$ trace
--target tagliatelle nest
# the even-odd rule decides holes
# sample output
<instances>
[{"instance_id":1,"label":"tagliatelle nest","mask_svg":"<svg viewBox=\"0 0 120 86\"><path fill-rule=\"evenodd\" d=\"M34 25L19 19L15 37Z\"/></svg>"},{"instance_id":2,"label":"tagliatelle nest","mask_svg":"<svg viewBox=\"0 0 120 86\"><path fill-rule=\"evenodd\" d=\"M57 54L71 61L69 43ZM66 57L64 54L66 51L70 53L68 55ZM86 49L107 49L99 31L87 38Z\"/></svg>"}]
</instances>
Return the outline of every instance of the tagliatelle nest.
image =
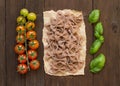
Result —
<instances>
[{"instance_id":1,"label":"tagliatelle nest","mask_svg":"<svg viewBox=\"0 0 120 86\"><path fill-rule=\"evenodd\" d=\"M43 35L43 39L42 39L44 46L44 68L46 73L50 75L59 76L76 75L84 75L85 62L86 54L86 41L85 26L83 18L83 16L82 12L78 11L71 10L67 9L63 10L59 10L56 12L52 10L50 11L45 11L44 14L44 22Z\"/></svg>"}]
</instances>

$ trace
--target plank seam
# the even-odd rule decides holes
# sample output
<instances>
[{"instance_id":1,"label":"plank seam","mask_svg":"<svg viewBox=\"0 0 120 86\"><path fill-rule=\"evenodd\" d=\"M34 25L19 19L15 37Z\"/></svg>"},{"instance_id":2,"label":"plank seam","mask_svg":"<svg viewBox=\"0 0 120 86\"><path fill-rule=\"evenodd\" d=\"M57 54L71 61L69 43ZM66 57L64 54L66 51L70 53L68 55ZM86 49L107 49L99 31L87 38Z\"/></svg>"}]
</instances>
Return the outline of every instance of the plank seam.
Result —
<instances>
[{"instance_id":1,"label":"plank seam","mask_svg":"<svg viewBox=\"0 0 120 86\"><path fill-rule=\"evenodd\" d=\"M92 0L92 10L94 10L94 0ZM93 80L92 84L93 82L93 86L94 86L94 74L92 74L93 78L92 82ZM93 34L92 40L94 41L94 36ZM92 28L93 30L94 26L92 23ZM92 55L93 59L95 56L96 55ZM94 32L93 31L93 33L94 33Z\"/></svg>"},{"instance_id":2,"label":"plank seam","mask_svg":"<svg viewBox=\"0 0 120 86\"><path fill-rule=\"evenodd\" d=\"M6 8L7 4L6 6L7 1L5 0L5 50L3 51L6 51L6 13L7 7ZM7 86L7 65L5 67L6 77L5 75L6 83L5 85ZM5 64L7 64L7 61L8 60L5 60ZM6 52L5 53L5 57L6 59Z\"/></svg>"},{"instance_id":3,"label":"plank seam","mask_svg":"<svg viewBox=\"0 0 120 86\"><path fill-rule=\"evenodd\" d=\"M45 9L45 0L43 0L44 5L43 8L43 12Z\"/></svg>"}]
</instances>

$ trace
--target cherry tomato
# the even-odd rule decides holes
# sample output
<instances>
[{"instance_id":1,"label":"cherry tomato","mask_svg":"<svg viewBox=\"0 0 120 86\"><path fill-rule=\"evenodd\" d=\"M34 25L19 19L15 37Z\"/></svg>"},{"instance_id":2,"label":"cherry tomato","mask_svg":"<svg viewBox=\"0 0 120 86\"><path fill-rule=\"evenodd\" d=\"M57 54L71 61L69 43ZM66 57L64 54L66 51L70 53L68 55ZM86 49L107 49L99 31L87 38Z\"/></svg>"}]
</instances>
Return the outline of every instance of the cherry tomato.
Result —
<instances>
[{"instance_id":1,"label":"cherry tomato","mask_svg":"<svg viewBox=\"0 0 120 86\"><path fill-rule=\"evenodd\" d=\"M26 74L28 72L28 68L26 64L19 64L17 68L17 72L21 74Z\"/></svg>"},{"instance_id":2,"label":"cherry tomato","mask_svg":"<svg viewBox=\"0 0 120 86\"><path fill-rule=\"evenodd\" d=\"M32 70L36 70L39 69L40 65L40 62L37 60L32 60L30 63L30 67Z\"/></svg>"},{"instance_id":3,"label":"cherry tomato","mask_svg":"<svg viewBox=\"0 0 120 86\"><path fill-rule=\"evenodd\" d=\"M35 50L39 47L39 42L36 40L31 40L29 43L29 48Z\"/></svg>"},{"instance_id":4,"label":"cherry tomato","mask_svg":"<svg viewBox=\"0 0 120 86\"><path fill-rule=\"evenodd\" d=\"M23 54L25 51L25 47L21 44L17 44L15 47L15 52L18 54Z\"/></svg>"},{"instance_id":5,"label":"cherry tomato","mask_svg":"<svg viewBox=\"0 0 120 86\"><path fill-rule=\"evenodd\" d=\"M17 19L17 23L21 25L24 25L26 23L26 19L22 16L19 16Z\"/></svg>"},{"instance_id":6,"label":"cherry tomato","mask_svg":"<svg viewBox=\"0 0 120 86\"><path fill-rule=\"evenodd\" d=\"M25 54L22 54L18 56L18 62L21 63L26 63L27 62L27 58Z\"/></svg>"},{"instance_id":7,"label":"cherry tomato","mask_svg":"<svg viewBox=\"0 0 120 86\"><path fill-rule=\"evenodd\" d=\"M33 22L27 22L26 25L27 30L31 30L35 28L35 23Z\"/></svg>"},{"instance_id":8,"label":"cherry tomato","mask_svg":"<svg viewBox=\"0 0 120 86\"><path fill-rule=\"evenodd\" d=\"M28 40L34 40L36 37L36 32L32 30L31 30L27 32L26 36Z\"/></svg>"},{"instance_id":9,"label":"cherry tomato","mask_svg":"<svg viewBox=\"0 0 120 86\"><path fill-rule=\"evenodd\" d=\"M36 59L38 55L36 51L34 50L28 50L28 57L31 61L32 60Z\"/></svg>"},{"instance_id":10,"label":"cherry tomato","mask_svg":"<svg viewBox=\"0 0 120 86\"><path fill-rule=\"evenodd\" d=\"M21 15L25 17L29 14L27 13L29 13L27 9L23 8L22 10L21 8L20 15Z\"/></svg>"},{"instance_id":11,"label":"cherry tomato","mask_svg":"<svg viewBox=\"0 0 120 86\"><path fill-rule=\"evenodd\" d=\"M27 15L27 19L30 21L35 21L36 19L36 14L32 12Z\"/></svg>"},{"instance_id":12,"label":"cherry tomato","mask_svg":"<svg viewBox=\"0 0 120 86\"><path fill-rule=\"evenodd\" d=\"M16 38L17 43L23 44L25 41L25 36L23 35L17 35Z\"/></svg>"},{"instance_id":13,"label":"cherry tomato","mask_svg":"<svg viewBox=\"0 0 120 86\"><path fill-rule=\"evenodd\" d=\"M20 36L21 35L24 34L26 29L25 28L24 26L17 26L16 30Z\"/></svg>"}]
</instances>

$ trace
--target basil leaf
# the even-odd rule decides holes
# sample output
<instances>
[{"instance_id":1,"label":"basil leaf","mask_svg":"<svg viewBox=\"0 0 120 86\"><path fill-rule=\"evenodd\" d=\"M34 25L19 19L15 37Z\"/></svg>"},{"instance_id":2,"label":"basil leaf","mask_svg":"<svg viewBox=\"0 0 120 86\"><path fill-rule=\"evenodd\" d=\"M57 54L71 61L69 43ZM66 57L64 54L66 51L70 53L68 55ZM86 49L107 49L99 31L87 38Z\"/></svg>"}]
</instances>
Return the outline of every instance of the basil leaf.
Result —
<instances>
[{"instance_id":1,"label":"basil leaf","mask_svg":"<svg viewBox=\"0 0 120 86\"><path fill-rule=\"evenodd\" d=\"M100 22L96 24L95 28L95 32L98 32L101 36L103 33L103 26L101 22Z\"/></svg>"},{"instance_id":2,"label":"basil leaf","mask_svg":"<svg viewBox=\"0 0 120 86\"><path fill-rule=\"evenodd\" d=\"M100 54L90 62L90 70L91 72L96 73L102 70L105 64L105 57L102 53Z\"/></svg>"},{"instance_id":3,"label":"basil leaf","mask_svg":"<svg viewBox=\"0 0 120 86\"><path fill-rule=\"evenodd\" d=\"M101 35L96 31L94 32L94 36L98 39Z\"/></svg>"},{"instance_id":4,"label":"basil leaf","mask_svg":"<svg viewBox=\"0 0 120 86\"><path fill-rule=\"evenodd\" d=\"M98 39L94 41L90 48L90 54L94 54L98 51L102 44L102 42Z\"/></svg>"},{"instance_id":5,"label":"basil leaf","mask_svg":"<svg viewBox=\"0 0 120 86\"><path fill-rule=\"evenodd\" d=\"M89 14L89 18L88 18L90 23L95 23L99 20L100 14L100 10L96 9L94 10Z\"/></svg>"},{"instance_id":6,"label":"basil leaf","mask_svg":"<svg viewBox=\"0 0 120 86\"><path fill-rule=\"evenodd\" d=\"M104 36L101 36L98 38L101 42L102 44L104 41Z\"/></svg>"}]
</instances>

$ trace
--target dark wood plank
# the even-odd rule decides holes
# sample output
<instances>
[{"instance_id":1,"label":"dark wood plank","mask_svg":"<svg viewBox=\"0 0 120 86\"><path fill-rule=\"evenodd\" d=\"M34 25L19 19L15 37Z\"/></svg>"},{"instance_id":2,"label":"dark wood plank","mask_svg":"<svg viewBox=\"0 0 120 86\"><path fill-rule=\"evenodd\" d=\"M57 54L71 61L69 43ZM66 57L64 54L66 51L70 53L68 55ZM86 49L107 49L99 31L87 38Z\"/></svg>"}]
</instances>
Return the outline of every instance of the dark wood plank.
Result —
<instances>
[{"instance_id":1,"label":"dark wood plank","mask_svg":"<svg viewBox=\"0 0 120 86\"><path fill-rule=\"evenodd\" d=\"M35 23L36 23L36 26L35 30L37 33L37 38L40 43L40 46L38 50L38 60L40 60L41 66L39 70L37 71L29 71L31 72L27 74L26 79L26 86L44 86L44 72L43 65L44 67L43 62L43 50L42 39L42 35L43 21L43 13L42 15L43 12L44 0L35 0L37 1L33 0L26 0L26 8L29 9L30 12L35 12L37 15L37 19Z\"/></svg>"},{"instance_id":2,"label":"dark wood plank","mask_svg":"<svg viewBox=\"0 0 120 86\"><path fill-rule=\"evenodd\" d=\"M89 47L90 47L93 40L93 30L92 26L88 22L88 14L92 9L92 1L88 0L44 0L36 0L38 1L32 0L22 0L6 0L6 8L5 5L5 0L0 0L0 12L1 10L0 19L0 86L120 86L120 73L119 75L120 69L120 40L120 17L119 19L120 11L120 1L118 0L106 0L106 3L101 2L101 0L93 0L93 7L101 10L101 19L100 19L103 23L104 27L104 31L105 41L102 47L96 55L102 52L104 53L107 59L107 62L105 66L104 70L99 73L94 75L94 77L89 71L89 63L93 56L89 55ZM87 41L87 56L86 60L85 76L77 76L57 77L47 75L44 73L43 62L43 53L42 36L43 20L43 16L42 12L46 10L52 10L50 9L57 10L62 9L66 9L68 8L78 10L82 10L84 15L86 27ZM36 29L37 33L37 38L39 41L41 46L38 50L39 53L38 58L40 60L41 64L41 68L37 71L32 71L30 72L26 75L20 75L16 72L17 60L17 56L14 52L14 47L16 43L15 38L17 34L16 29L15 31L16 25L16 19L19 14L20 9L25 7L30 11L37 13Z\"/></svg>"},{"instance_id":3,"label":"dark wood plank","mask_svg":"<svg viewBox=\"0 0 120 86\"><path fill-rule=\"evenodd\" d=\"M87 49L89 49L90 46L93 39L93 34L92 36L93 30L92 32L92 27L88 22L87 14L89 13L92 8L92 1L78 0L68 0L70 1L66 0L45 0L45 7L44 11L49 10L53 10L51 9L55 10L64 9L69 9L82 10L85 17L86 30L87 38ZM92 56L88 54L88 51L87 52L86 65L85 72L85 76L75 76L59 77L55 77L47 75L45 75L45 86L93 86L92 83L93 77L91 73L89 73L89 62L92 57ZM87 6L86 4L87 2Z\"/></svg>"},{"instance_id":4,"label":"dark wood plank","mask_svg":"<svg viewBox=\"0 0 120 86\"><path fill-rule=\"evenodd\" d=\"M1 11L0 16L0 86L5 86L6 84L6 64L5 51L5 0L0 0L0 13Z\"/></svg>"},{"instance_id":5,"label":"dark wood plank","mask_svg":"<svg viewBox=\"0 0 120 86\"><path fill-rule=\"evenodd\" d=\"M94 0L94 8L97 8L101 10L101 17L100 19L103 23L104 27L104 31L105 41L102 47L99 52L99 53L102 52L105 54L107 60L104 70L99 73L94 75L94 86L120 86L120 17L119 19L120 13L120 0L106 0L104 4L101 0Z\"/></svg>"},{"instance_id":6,"label":"dark wood plank","mask_svg":"<svg viewBox=\"0 0 120 86\"><path fill-rule=\"evenodd\" d=\"M6 82L7 86L25 86L25 75L21 76L23 75L19 75L16 71L16 68L18 64L17 59L18 54L17 56L14 51L14 47L16 44L15 38L17 34L16 30L17 22L16 24L16 19L19 15L19 13L20 9L24 7L25 5L25 0L6 0L6 57L7 73L7 78Z\"/></svg>"}]
</instances>

